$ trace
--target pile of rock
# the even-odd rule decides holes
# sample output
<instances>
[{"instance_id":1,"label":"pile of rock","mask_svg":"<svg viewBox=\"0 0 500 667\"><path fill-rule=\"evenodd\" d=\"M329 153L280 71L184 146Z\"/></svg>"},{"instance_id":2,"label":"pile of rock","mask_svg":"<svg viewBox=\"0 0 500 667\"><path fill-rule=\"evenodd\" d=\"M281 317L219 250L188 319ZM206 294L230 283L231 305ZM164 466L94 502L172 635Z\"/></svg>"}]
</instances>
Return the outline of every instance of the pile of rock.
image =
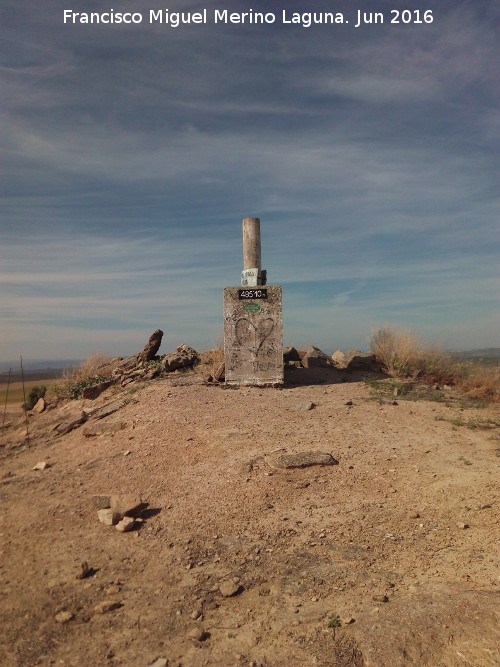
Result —
<instances>
[{"instance_id":1,"label":"pile of rock","mask_svg":"<svg viewBox=\"0 0 500 667\"><path fill-rule=\"evenodd\" d=\"M94 506L98 509L97 513L99 521L105 525L114 526L119 532L127 532L133 529L137 523L142 523L141 513L145 506L139 495L133 494L125 494L121 495L94 495L93 500Z\"/></svg>"},{"instance_id":2,"label":"pile of rock","mask_svg":"<svg viewBox=\"0 0 500 667\"><path fill-rule=\"evenodd\" d=\"M351 350L346 353L338 350L330 356L317 347L311 346L304 351L299 351L293 347L284 348L283 358L285 366L297 368L328 368L349 371L361 371L382 373L386 370L382 363L378 360L374 354L364 353L359 350Z\"/></svg>"},{"instance_id":3,"label":"pile of rock","mask_svg":"<svg viewBox=\"0 0 500 667\"><path fill-rule=\"evenodd\" d=\"M110 375L111 379L85 389L83 393L83 398L94 400L104 391L113 385L118 384L123 387L139 381L144 382L155 378L164 373L170 373L176 371L185 370L195 366L201 361L197 351L185 344L180 345L173 351L158 357L157 353L161 345L163 334L161 330L157 329L151 335L142 352L125 358L115 358L98 370L103 375Z\"/></svg>"}]
</instances>

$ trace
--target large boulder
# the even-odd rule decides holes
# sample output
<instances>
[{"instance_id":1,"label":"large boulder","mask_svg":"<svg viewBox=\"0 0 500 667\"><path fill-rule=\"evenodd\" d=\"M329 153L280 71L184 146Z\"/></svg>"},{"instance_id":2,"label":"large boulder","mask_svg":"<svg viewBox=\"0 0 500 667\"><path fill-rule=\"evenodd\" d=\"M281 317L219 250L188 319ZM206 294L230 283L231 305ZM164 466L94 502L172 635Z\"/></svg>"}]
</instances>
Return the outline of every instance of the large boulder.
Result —
<instances>
[{"instance_id":1,"label":"large boulder","mask_svg":"<svg viewBox=\"0 0 500 667\"><path fill-rule=\"evenodd\" d=\"M139 356L139 361L144 362L153 360L157 353L161 345L163 334L162 330L156 329L151 335L148 342Z\"/></svg>"},{"instance_id":2,"label":"large boulder","mask_svg":"<svg viewBox=\"0 0 500 667\"><path fill-rule=\"evenodd\" d=\"M302 359L302 365L306 368L323 368L332 367L333 363L330 357L325 353L315 346L312 346L307 349L305 354Z\"/></svg>"},{"instance_id":3,"label":"large boulder","mask_svg":"<svg viewBox=\"0 0 500 667\"><path fill-rule=\"evenodd\" d=\"M194 366L200 362L200 358L197 351L185 344L184 343L176 348L176 350L165 355L162 360L162 364L165 371L170 372L175 370Z\"/></svg>"}]
</instances>

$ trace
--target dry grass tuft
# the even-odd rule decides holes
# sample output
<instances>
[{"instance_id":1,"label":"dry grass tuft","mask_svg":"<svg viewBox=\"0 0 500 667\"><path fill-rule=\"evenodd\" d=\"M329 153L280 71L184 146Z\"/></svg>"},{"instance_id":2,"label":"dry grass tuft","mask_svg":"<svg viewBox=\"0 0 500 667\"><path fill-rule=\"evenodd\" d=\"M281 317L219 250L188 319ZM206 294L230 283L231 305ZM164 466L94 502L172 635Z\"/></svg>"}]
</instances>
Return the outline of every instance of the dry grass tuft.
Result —
<instances>
[{"instance_id":1,"label":"dry grass tuft","mask_svg":"<svg viewBox=\"0 0 500 667\"><path fill-rule=\"evenodd\" d=\"M373 331L369 340L371 350L386 367L390 374L397 377L414 377L428 383L455 386L462 396L474 399L493 401L500 401L500 376L499 369L494 369L469 362L458 361L451 354L423 344L412 331L391 327L384 327Z\"/></svg>"},{"instance_id":2,"label":"dry grass tuft","mask_svg":"<svg viewBox=\"0 0 500 667\"><path fill-rule=\"evenodd\" d=\"M202 370L209 374L213 377L215 377L222 363L224 363L224 347L217 347L210 350L206 351L200 353L201 362L199 366L199 370Z\"/></svg>"},{"instance_id":3,"label":"dry grass tuft","mask_svg":"<svg viewBox=\"0 0 500 667\"><path fill-rule=\"evenodd\" d=\"M64 376L65 380L71 382L81 382L100 375L102 374L101 369L108 364L110 360L109 356L102 352L98 352L91 355L84 360L78 368L65 371Z\"/></svg>"}]
</instances>

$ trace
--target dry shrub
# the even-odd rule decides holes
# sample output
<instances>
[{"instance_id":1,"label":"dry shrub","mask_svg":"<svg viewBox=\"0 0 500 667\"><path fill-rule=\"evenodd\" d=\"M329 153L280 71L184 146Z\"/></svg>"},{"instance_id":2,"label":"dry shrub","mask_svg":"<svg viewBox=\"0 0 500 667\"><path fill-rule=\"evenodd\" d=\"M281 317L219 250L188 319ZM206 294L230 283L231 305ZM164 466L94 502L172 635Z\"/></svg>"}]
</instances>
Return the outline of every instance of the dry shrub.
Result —
<instances>
[{"instance_id":1,"label":"dry shrub","mask_svg":"<svg viewBox=\"0 0 500 667\"><path fill-rule=\"evenodd\" d=\"M97 376L102 375L101 369L109 363L109 356L101 352L99 352L91 355L81 363L79 367L75 369L70 369L65 371L64 376L65 380L72 382L81 382Z\"/></svg>"},{"instance_id":2,"label":"dry shrub","mask_svg":"<svg viewBox=\"0 0 500 667\"><path fill-rule=\"evenodd\" d=\"M411 331L397 328L384 327L373 331L369 340L371 351L376 355L377 359L383 363L391 374L401 376L414 375L419 372L423 361L424 351L422 344L416 335Z\"/></svg>"},{"instance_id":3,"label":"dry shrub","mask_svg":"<svg viewBox=\"0 0 500 667\"><path fill-rule=\"evenodd\" d=\"M218 347L207 351L201 352L199 356L200 356L201 362L198 369L207 372L214 378L221 365L224 361L224 347Z\"/></svg>"},{"instance_id":4,"label":"dry shrub","mask_svg":"<svg viewBox=\"0 0 500 667\"><path fill-rule=\"evenodd\" d=\"M372 332L369 342L372 351L393 376L418 378L427 383L455 386L462 396L481 400L500 401L500 377L499 370L486 367L467 361L459 361L451 354L423 344L412 331L392 327L383 327Z\"/></svg>"},{"instance_id":5,"label":"dry shrub","mask_svg":"<svg viewBox=\"0 0 500 667\"><path fill-rule=\"evenodd\" d=\"M461 390L463 390L463 395L471 399L500 402L500 369L471 364L468 372L459 382Z\"/></svg>"}]
</instances>

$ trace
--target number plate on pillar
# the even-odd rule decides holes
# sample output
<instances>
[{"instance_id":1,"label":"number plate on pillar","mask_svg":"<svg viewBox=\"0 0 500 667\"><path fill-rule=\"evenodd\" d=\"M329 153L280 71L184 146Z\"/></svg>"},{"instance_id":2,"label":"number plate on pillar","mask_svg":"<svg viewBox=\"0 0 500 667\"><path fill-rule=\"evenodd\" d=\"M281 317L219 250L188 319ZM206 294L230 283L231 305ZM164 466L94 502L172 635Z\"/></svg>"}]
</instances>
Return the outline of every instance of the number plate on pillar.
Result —
<instances>
[{"instance_id":1,"label":"number plate on pillar","mask_svg":"<svg viewBox=\"0 0 500 667\"><path fill-rule=\"evenodd\" d=\"M238 300L255 299L268 299L267 289L238 289Z\"/></svg>"}]
</instances>

